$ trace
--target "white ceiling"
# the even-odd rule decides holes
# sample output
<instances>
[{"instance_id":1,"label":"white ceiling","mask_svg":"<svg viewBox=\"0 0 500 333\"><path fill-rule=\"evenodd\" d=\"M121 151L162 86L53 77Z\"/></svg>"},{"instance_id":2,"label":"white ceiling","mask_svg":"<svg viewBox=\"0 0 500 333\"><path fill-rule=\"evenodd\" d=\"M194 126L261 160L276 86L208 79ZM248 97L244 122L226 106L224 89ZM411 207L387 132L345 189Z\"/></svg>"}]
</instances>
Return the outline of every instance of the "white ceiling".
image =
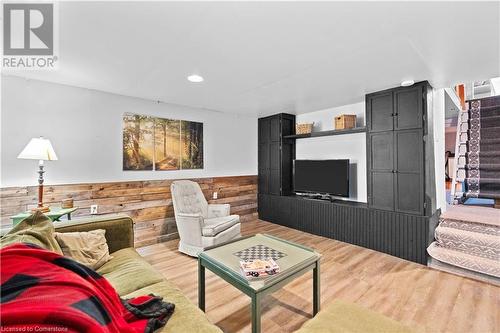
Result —
<instances>
[{"instance_id":1,"label":"white ceiling","mask_svg":"<svg viewBox=\"0 0 500 333\"><path fill-rule=\"evenodd\" d=\"M61 2L59 6L59 70L50 72L23 72L16 75L171 103L235 113L259 115L281 112L302 113L362 101L365 93L397 86L404 79L429 80L434 87L447 87L457 83L500 76L500 2L386 2L212 2ZM188 82L186 76L193 73L201 74L207 80L199 85Z\"/></svg>"}]
</instances>

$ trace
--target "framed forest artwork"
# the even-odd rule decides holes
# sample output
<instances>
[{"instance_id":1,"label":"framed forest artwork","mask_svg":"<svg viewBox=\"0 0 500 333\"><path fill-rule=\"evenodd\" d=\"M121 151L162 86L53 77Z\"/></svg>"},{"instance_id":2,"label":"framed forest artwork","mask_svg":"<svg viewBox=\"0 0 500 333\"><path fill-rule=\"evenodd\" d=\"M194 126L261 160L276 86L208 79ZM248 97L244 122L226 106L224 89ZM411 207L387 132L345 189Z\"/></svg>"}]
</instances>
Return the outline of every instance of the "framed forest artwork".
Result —
<instances>
[{"instance_id":1,"label":"framed forest artwork","mask_svg":"<svg viewBox=\"0 0 500 333\"><path fill-rule=\"evenodd\" d=\"M159 170L203 169L203 123L189 121L168 119L125 113L123 117L123 170Z\"/></svg>"}]
</instances>

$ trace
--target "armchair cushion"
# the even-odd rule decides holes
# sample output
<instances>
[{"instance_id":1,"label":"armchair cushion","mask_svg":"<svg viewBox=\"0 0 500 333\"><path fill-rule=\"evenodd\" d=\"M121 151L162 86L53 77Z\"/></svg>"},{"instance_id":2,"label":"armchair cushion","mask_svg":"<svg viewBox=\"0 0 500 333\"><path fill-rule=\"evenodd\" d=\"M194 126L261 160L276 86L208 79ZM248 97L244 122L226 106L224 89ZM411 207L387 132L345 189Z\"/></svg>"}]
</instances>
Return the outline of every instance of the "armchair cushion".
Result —
<instances>
[{"instance_id":1,"label":"armchair cushion","mask_svg":"<svg viewBox=\"0 0 500 333\"><path fill-rule=\"evenodd\" d=\"M228 216L224 216L207 219L205 219L203 228L202 229L202 235L206 237L211 237L215 236L221 232L228 229L234 225L239 223L239 215L230 215Z\"/></svg>"},{"instance_id":2,"label":"armchair cushion","mask_svg":"<svg viewBox=\"0 0 500 333\"><path fill-rule=\"evenodd\" d=\"M228 204L209 204L208 207L208 218L213 218L225 216L229 216L230 214L230 205Z\"/></svg>"},{"instance_id":3,"label":"armchair cushion","mask_svg":"<svg viewBox=\"0 0 500 333\"><path fill-rule=\"evenodd\" d=\"M181 213L194 214L198 213L206 218L208 214L207 212L208 208L208 204L201 189L197 183L191 181L185 180L180 180L172 183L171 188L174 209L176 213Z\"/></svg>"}]
</instances>

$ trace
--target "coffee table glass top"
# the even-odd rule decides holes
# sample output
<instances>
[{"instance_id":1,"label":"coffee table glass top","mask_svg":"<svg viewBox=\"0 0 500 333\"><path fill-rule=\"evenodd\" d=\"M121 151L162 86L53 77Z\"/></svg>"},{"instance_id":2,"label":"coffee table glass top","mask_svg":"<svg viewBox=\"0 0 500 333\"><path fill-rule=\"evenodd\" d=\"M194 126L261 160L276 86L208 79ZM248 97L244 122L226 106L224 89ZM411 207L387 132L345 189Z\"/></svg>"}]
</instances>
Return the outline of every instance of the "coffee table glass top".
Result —
<instances>
[{"instance_id":1,"label":"coffee table glass top","mask_svg":"<svg viewBox=\"0 0 500 333\"><path fill-rule=\"evenodd\" d=\"M237 240L205 251L200 253L200 257L221 269L231 277L241 283L249 286L256 291L273 284L302 269L312 264L319 259L320 255L312 249L270 235L262 234L255 234L257 235L242 238ZM240 260L249 260L259 258L270 258L274 259L280 267L280 272L274 275L247 280L243 275L240 268Z\"/></svg>"}]
</instances>

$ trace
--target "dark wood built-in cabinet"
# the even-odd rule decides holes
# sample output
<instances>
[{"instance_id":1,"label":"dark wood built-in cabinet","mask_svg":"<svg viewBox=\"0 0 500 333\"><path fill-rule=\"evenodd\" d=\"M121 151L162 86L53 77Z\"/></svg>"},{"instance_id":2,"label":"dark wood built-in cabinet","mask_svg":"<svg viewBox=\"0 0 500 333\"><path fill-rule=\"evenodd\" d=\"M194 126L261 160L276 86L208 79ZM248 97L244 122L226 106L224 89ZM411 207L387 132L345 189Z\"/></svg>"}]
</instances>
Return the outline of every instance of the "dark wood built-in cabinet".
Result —
<instances>
[{"instance_id":1,"label":"dark wood built-in cabinet","mask_svg":"<svg viewBox=\"0 0 500 333\"><path fill-rule=\"evenodd\" d=\"M368 203L336 200L332 202L305 198L293 194L293 161L295 157L295 140L318 136L345 134L364 132L364 128L342 131L321 132L311 135L295 135L295 116L287 114L279 114L259 119L259 147L258 170L259 180L258 211L261 219L278 224L369 248L423 264L427 262L426 248L433 238L433 231L439 215L434 211L431 192L426 183L434 184L434 174L429 171L433 168L433 153L429 146L430 139L427 118L431 88L426 81L408 87L401 87L366 95L366 126Z\"/></svg>"},{"instance_id":2,"label":"dark wood built-in cabinet","mask_svg":"<svg viewBox=\"0 0 500 333\"><path fill-rule=\"evenodd\" d=\"M425 118L427 105L426 96L430 87L425 81L410 87L403 87L372 94L366 95L366 111L368 128L367 139L367 165L368 205L372 208L420 215L424 215L426 205L424 184L425 174L425 143L424 139L425 129Z\"/></svg>"},{"instance_id":3,"label":"dark wood built-in cabinet","mask_svg":"<svg viewBox=\"0 0 500 333\"><path fill-rule=\"evenodd\" d=\"M259 193L264 194L283 195L290 194L292 190L292 176L293 161L295 157L295 146L293 141L287 140L282 137L294 134L295 128L295 116L288 114L278 114L272 116L259 119L258 126L259 135L258 136L258 165L259 187Z\"/></svg>"}]
</instances>

